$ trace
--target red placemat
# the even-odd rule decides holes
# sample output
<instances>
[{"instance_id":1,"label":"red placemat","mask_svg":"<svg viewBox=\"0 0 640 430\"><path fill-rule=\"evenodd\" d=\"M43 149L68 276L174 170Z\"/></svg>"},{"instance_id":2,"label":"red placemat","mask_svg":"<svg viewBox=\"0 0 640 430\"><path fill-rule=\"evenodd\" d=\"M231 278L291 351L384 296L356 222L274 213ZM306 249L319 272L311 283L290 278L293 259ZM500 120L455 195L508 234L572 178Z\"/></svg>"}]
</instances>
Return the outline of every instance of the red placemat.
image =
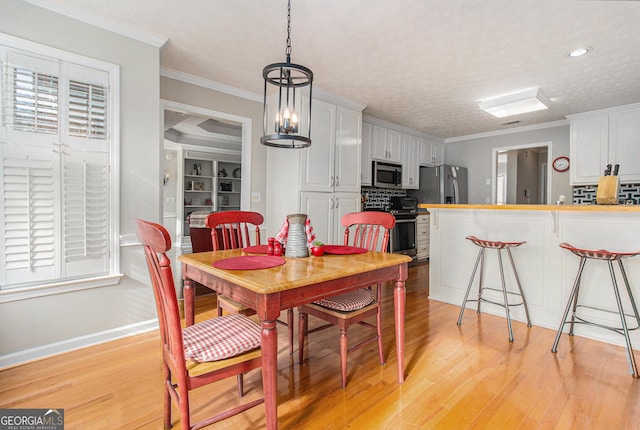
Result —
<instances>
[{"instance_id":1,"label":"red placemat","mask_svg":"<svg viewBox=\"0 0 640 430\"><path fill-rule=\"evenodd\" d=\"M264 244L266 245L259 245L249 246L242 249L242 251L246 253L257 254L267 254L268 245Z\"/></svg>"},{"instance_id":2,"label":"red placemat","mask_svg":"<svg viewBox=\"0 0 640 430\"><path fill-rule=\"evenodd\" d=\"M341 255L350 254L356 254L365 253L369 250L365 248L356 247L352 246L334 245L324 245L324 252L328 254L343 254Z\"/></svg>"},{"instance_id":3,"label":"red placemat","mask_svg":"<svg viewBox=\"0 0 640 430\"><path fill-rule=\"evenodd\" d=\"M272 268L283 264L287 261L283 258L275 256L241 256L237 257L233 257L220 260L214 262L212 267L228 270L248 270Z\"/></svg>"}]
</instances>

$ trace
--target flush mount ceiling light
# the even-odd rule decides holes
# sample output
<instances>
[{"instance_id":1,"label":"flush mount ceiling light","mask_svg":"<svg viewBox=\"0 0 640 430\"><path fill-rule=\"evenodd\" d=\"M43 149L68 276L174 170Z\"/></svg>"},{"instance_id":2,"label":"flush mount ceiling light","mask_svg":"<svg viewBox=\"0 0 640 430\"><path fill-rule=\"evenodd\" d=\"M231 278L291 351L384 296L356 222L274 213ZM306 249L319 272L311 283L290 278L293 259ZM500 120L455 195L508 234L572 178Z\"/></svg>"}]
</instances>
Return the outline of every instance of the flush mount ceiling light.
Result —
<instances>
[{"instance_id":1,"label":"flush mount ceiling light","mask_svg":"<svg viewBox=\"0 0 640 430\"><path fill-rule=\"evenodd\" d=\"M483 101L479 103L479 107L486 112L498 118L500 118L547 109L550 103L549 99L547 99L540 89L536 88L530 89L514 93Z\"/></svg>"},{"instance_id":2,"label":"flush mount ceiling light","mask_svg":"<svg viewBox=\"0 0 640 430\"><path fill-rule=\"evenodd\" d=\"M572 51L567 55L570 57L578 57L582 56L586 54L592 50L592 48L579 48Z\"/></svg>"},{"instance_id":3,"label":"flush mount ceiling light","mask_svg":"<svg viewBox=\"0 0 640 430\"><path fill-rule=\"evenodd\" d=\"M286 59L285 63L276 63L268 65L263 69L264 87L263 134L261 138L261 143L267 146L283 148L304 148L311 145L310 131L311 117L311 101L313 74L311 70L303 66L291 63L291 46L290 29L291 19L290 14L291 8L289 0L288 5L287 20ZM296 90L308 86L309 88L309 99L308 110L305 114L306 119L301 125L299 120L302 107L302 98L299 90L296 99ZM269 121L269 107L267 101L269 85L277 87L277 103L273 103L272 108L277 108ZM272 126L273 133L269 132Z\"/></svg>"}]
</instances>

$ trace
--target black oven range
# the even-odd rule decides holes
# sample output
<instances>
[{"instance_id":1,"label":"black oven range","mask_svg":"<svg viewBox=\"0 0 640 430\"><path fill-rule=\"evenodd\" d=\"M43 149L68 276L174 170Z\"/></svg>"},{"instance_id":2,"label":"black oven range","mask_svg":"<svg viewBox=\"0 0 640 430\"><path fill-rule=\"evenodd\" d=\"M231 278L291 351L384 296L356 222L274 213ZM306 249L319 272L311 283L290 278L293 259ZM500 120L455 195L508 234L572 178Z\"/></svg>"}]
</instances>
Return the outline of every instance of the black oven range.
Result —
<instances>
[{"instance_id":1,"label":"black oven range","mask_svg":"<svg viewBox=\"0 0 640 430\"><path fill-rule=\"evenodd\" d=\"M390 252L402 254L410 256L413 260L410 265L416 264L417 259L416 236L417 225L418 205L417 199L406 197L390 197L389 204L389 212L396 218L396 224L391 233L389 249Z\"/></svg>"}]
</instances>

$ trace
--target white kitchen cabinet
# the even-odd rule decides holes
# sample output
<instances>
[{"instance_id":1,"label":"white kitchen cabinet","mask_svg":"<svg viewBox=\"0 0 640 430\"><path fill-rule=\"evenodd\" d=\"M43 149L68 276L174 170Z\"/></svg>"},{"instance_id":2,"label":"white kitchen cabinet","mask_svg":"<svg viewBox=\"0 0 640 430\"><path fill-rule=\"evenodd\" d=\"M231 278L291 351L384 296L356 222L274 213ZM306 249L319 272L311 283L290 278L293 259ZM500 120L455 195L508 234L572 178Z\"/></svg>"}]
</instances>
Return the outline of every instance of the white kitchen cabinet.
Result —
<instances>
[{"instance_id":1,"label":"white kitchen cabinet","mask_svg":"<svg viewBox=\"0 0 640 430\"><path fill-rule=\"evenodd\" d=\"M360 210L361 151L362 129L362 110L364 106L352 101L325 94L313 97L311 121L311 147L299 150L276 148L267 148L267 188L265 222L268 236L276 236L287 214L306 213L310 218L319 240L324 242L334 239L334 218L339 211L347 210L351 212ZM308 115L302 111L301 121L308 121Z\"/></svg>"},{"instance_id":2,"label":"white kitchen cabinet","mask_svg":"<svg viewBox=\"0 0 640 430\"><path fill-rule=\"evenodd\" d=\"M603 173L607 164L620 164L620 182L640 182L640 176L640 112L640 103L616 108L568 116L570 120L570 156L571 164L570 168L572 185L587 184L596 184Z\"/></svg>"},{"instance_id":3,"label":"white kitchen cabinet","mask_svg":"<svg viewBox=\"0 0 640 430\"><path fill-rule=\"evenodd\" d=\"M420 142L420 137L402 134L403 165L402 174L402 188L407 189L419 189L419 164L418 153Z\"/></svg>"},{"instance_id":4,"label":"white kitchen cabinet","mask_svg":"<svg viewBox=\"0 0 640 430\"><path fill-rule=\"evenodd\" d=\"M372 159L371 155L372 147L373 124L362 122L362 134L361 157L361 186L372 186Z\"/></svg>"},{"instance_id":5,"label":"white kitchen cabinet","mask_svg":"<svg viewBox=\"0 0 640 430\"><path fill-rule=\"evenodd\" d=\"M311 222L317 240L329 244L342 244L344 231L340 223L341 218L344 214L360 211L361 201L361 195L358 193L337 193L305 192L304 190L301 194L301 212L307 214Z\"/></svg>"},{"instance_id":6,"label":"white kitchen cabinet","mask_svg":"<svg viewBox=\"0 0 640 430\"><path fill-rule=\"evenodd\" d=\"M416 231L416 237L417 259L419 261L423 261L429 259L430 233L430 214L421 214L417 216Z\"/></svg>"},{"instance_id":7,"label":"white kitchen cabinet","mask_svg":"<svg viewBox=\"0 0 640 430\"><path fill-rule=\"evenodd\" d=\"M431 142L432 154L432 160L433 165L438 166L444 164L444 144L441 142L437 142L433 141Z\"/></svg>"},{"instance_id":8,"label":"white kitchen cabinet","mask_svg":"<svg viewBox=\"0 0 640 430\"><path fill-rule=\"evenodd\" d=\"M372 134L372 147L371 158L375 160L402 163L402 134L395 130L385 128L377 125L373 125Z\"/></svg>"},{"instance_id":9,"label":"white kitchen cabinet","mask_svg":"<svg viewBox=\"0 0 640 430\"><path fill-rule=\"evenodd\" d=\"M426 139L421 139L419 146L418 156L420 165L429 166L437 166L443 164L444 160L444 146L441 142L433 141Z\"/></svg>"},{"instance_id":10,"label":"white kitchen cabinet","mask_svg":"<svg viewBox=\"0 0 640 430\"><path fill-rule=\"evenodd\" d=\"M336 136L334 164L335 181L334 184L334 191L339 192L353 192L360 193L361 183L361 137L362 113L357 111L340 106L337 106L336 117Z\"/></svg>"},{"instance_id":11,"label":"white kitchen cabinet","mask_svg":"<svg viewBox=\"0 0 640 430\"><path fill-rule=\"evenodd\" d=\"M336 191L349 192L360 192L361 136L361 112L350 109L320 100L313 100L311 127L311 146L301 151L301 189L305 191L311 191L332 192ZM302 121L309 121L305 114Z\"/></svg>"}]
</instances>

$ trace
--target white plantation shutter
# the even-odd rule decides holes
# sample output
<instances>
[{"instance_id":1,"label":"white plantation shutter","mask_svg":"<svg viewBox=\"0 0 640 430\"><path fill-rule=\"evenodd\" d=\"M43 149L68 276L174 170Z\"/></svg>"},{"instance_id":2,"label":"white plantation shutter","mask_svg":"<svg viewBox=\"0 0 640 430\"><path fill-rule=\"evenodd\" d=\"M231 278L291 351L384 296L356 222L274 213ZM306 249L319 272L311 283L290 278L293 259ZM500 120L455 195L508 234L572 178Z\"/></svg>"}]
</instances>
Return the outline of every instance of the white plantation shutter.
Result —
<instances>
[{"instance_id":1,"label":"white plantation shutter","mask_svg":"<svg viewBox=\"0 0 640 430\"><path fill-rule=\"evenodd\" d=\"M2 110L3 140L7 142L26 142L33 145L49 145L55 141L60 132L59 121L59 98L60 94L59 81L59 65L57 61L36 56L20 51L10 50L2 57Z\"/></svg>"},{"instance_id":2,"label":"white plantation shutter","mask_svg":"<svg viewBox=\"0 0 640 430\"><path fill-rule=\"evenodd\" d=\"M11 69L13 81L12 93L13 127L16 130L38 133L58 134L58 76L38 73L34 71L19 67Z\"/></svg>"},{"instance_id":3,"label":"white plantation shutter","mask_svg":"<svg viewBox=\"0 0 640 430\"><path fill-rule=\"evenodd\" d=\"M0 116L2 120L0 135L0 259L5 267L0 266L0 289L5 289L111 275L114 251L111 213L114 199L113 180L109 165L111 147L110 134L110 105L113 98L109 90L110 75L108 71L6 47L0 44L1 92Z\"/></svg>"},{"instance_id":4,"label":"white plantation shutter","mask_svg":"<svg viewBox=\"0 0 640 430\"><path fill-rule=\"evenodd\" d=\"M106 99L107 95L105 87L74 81L70 81L69 90L69 134L73 136L91 138L106 139L106 112L107 104Z\"/></svg>"},{"instance_id":5,"label":"white plantation shutter","mask_svg":"<svg viewBox=\"0 0 640 430\"><path fill-rule=\"evenodd\" d=\"M76 276L88 270L97 273L107 273L108 269L109 195L109 175L107 162L105 154L77 153L65 154L65 160L63 164L63 205L64 210L63 219L63 253L67 276Z\"/></svg>"},{"instance_id":6,"label":"white plantation shutter","mask_svg":"<svg viewBox=\"0 0 640 430\"><path fill-rule=\"evenodd\" d=\"M57 221L55 210L55 203L58 198L55 185L55 158L53 152L45 153L35 147L21 147L3 144L0 148L1 159L0 174L0 182L2 215L0 217L2 224L1 238L3 244L0 255L5 267L0 280L1 286L24 283L26 279L32 282L45 281L56 276L55 234Z\"/></svg>"}]
</instances>

